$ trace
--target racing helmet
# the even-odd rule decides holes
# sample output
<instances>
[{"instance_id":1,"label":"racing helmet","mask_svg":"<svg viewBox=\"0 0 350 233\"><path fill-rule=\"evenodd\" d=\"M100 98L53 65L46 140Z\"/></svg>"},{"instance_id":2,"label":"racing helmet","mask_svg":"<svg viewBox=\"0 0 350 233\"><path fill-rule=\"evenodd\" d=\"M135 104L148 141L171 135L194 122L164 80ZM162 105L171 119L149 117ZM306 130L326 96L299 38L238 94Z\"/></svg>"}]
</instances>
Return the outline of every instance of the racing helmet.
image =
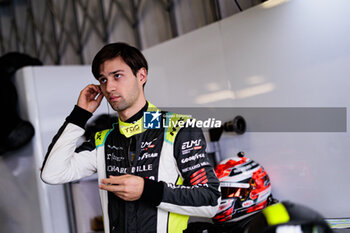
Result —
<instances>
[{"instance_id":1,"label":"racing helmet","mask_svg":"<svg viewBox=\"0 0 350 233\"><path fill-rule=\"evenodd\" d=\"M217 214L213 217L213 221L217 223L231 221L237 221L245 218L263 209L268 205L269 199L272 199L270 179L263 167L256 162L248 158L244 157L244 153L240 152L237 157L228 158L217 165L215 172L220 182L222 199Z\"/></svg>"}]
</instances>

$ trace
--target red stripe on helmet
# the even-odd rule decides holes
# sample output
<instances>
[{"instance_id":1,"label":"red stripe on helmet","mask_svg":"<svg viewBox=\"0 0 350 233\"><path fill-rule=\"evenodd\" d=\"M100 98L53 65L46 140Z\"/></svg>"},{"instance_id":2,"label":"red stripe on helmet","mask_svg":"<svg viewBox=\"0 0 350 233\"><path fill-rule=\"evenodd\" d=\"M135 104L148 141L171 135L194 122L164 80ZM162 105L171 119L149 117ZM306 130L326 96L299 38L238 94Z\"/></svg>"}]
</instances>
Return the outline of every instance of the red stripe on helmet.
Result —
<instances>
[{"instance_id":1,"label":"red stripe on helmet","mask_svg":"<svg viewBox=\"0 0 350 233\"><path fill-rule=\"evenodd\" d=\"M239 161L231 160L228 161L224 164L220 164L216 166L215 172L218 178L220 178L226 176L231 172L226 169L231 168L237 165L242 164L246 162L247 158L243 157Z\"/></svg>"},{"instance_id":2,"label":"red stripe on helmet","mask_svg":"<svg viewBox=\"0 0 350 233\"><path fill-rule=\"evenodd\" d=\"M247 209L247 213L251 213L256 211L259 210L260 210L266 207L267 204L267 200L264 201L254 206Z\"/></svg>"}]
</instances>

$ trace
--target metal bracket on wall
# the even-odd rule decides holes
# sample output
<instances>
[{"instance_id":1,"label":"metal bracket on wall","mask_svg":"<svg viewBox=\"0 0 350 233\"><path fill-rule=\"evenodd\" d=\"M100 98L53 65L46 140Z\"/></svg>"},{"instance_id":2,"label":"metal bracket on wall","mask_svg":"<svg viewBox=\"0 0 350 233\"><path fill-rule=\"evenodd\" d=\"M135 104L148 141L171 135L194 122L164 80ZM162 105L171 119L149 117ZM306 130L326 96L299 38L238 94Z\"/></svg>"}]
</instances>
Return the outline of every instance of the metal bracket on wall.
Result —
<instances>
[{"instance_id":1,"label":"metal bracket on wall","mask_svg":"<svg viewBox=\"0 0 350 233\"><path fill-rule=\"evenodd\" d=\"M239 135L244 134L246 131L246 123L245 119L241 116L235 116L233 120L226 122L219 128L213 128L209 129L209 131L210 141L214 142L219 141L221 136L224 131L227 132L233 132Z\"/></svg>"}]
</instances>

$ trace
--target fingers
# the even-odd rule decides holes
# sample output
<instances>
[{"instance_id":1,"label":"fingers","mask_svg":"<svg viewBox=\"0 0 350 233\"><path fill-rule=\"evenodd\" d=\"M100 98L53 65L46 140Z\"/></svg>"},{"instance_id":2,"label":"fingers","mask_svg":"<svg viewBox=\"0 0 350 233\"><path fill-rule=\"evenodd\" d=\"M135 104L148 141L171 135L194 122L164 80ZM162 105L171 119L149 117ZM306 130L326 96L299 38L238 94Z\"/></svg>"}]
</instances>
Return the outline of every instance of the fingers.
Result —
<instances>
[{"instance_id":1,"label":"fingers","mask_svg":"<svg viewBox=\"0 0 350 233\"><path fill-rule=\"evenodd\" d=\"M138 200L141 196L143 191L144 185L144 179L138 176L132 175L126 174L128 175L116 176L111 176L108 178L102 179L99 188L108 191L112 192L116 195L124 200L129 201Z\"/></svg>"},{"instance_id":2,"label":"fingers","mask_svg":"<svg viewBox=\"0 0 350 233\"><path fill-rule=\"evenodd\" d=\"M100 184L99 187L101 189L112 192L117 196L124 200L129 201L134 200L133 197L131 197L129 193L126 189L127 189L127 187L123 185L103 184Z\"/></svg>"},{"instance_id":3,"label":"fingers","mask_svg":"<svg viewBox=\"0 0 350 233\"><path fill-rule=\"evenodd\" d=\"M125 186L120 185L106 184L101 184L100 183L99 188L107 191L116 192L121 192L125 191Z\"/></svg>"},{"instance_id":4,"label":"fingers","mask_svg":"<svg viewBox=\"0 0 350 233\"><path fill-rule=\"evenodd\" d=\"M98 94L102 94L101 93L100 89L98 85L91 84L89 85L85 88L84 87L83 92L94 99L95 99L95 98Z\"/></svg>"},{"instance_id":5,"label":"fingers","mask_svg":"<svg viewBox=\"0 0 350 233\"><path fill-rule=\"evenodd\" d=\"M125 177L126 176L110 176L110 178L102 179L100 184L99 187L101 189L112 192L116 195L120 197L122 196L125 197L127 192L128 187L127 184Z\"/></svg>"},{"instance_id":6,"label":"fingers","mask_svg":"<svg viewBox=\"0 0 350 233\"><path fill-rule=\"evenodd\" d=\"M87 86L80 92L80 94L77 105L82 108L92 113L96 111L96 110L99 106L103 98L103 95L100 89L100 87L99 85L91 84Z\"/></svg>"},{"instance_id":7,"label":"fingers","mask_svg":"<svg viewBox=\"0 0 350 233\"><path fill-rule=\"evenodd\" d=\"M104 184L112 184L116 185L120 184L120 180L122 179L122 176L110 176L110 178L106 178L101 180L101 183Z\"/></svg>"},{"instance_id":8,"label":"fingers","mask_svg":"<svg viewBox=\"0 0 350 233\"><path fill-rule=\"evenodd\" d=\"M98 98L97 96L96 100L98 103L99 104L100 104L103 98L104 97L102 93L99 93Z\"/></svg>"},{"instance_id":9,"label":"fingers","mask_svg":"<svg viewBox=\"0 0 350 233\"><path fill-rule=\"evenodd\" d=\"M104 96L99 85L93 85L93 88L95 92L94 94L96 94L94 97L94 101L95 99L98 105L101 103L101 102Z\"/></svg>"},{"instance_id":10,"label":"fingers","mask_svg":"<svg viewBox=\"0 0 350 233\"><path fill-rule=\"evenodd\" d=\"M97 92L100 92L100 86L95 84L90 84L88 85L82 90L87 89L92 89Z\"/></svg>"}]
</instances>

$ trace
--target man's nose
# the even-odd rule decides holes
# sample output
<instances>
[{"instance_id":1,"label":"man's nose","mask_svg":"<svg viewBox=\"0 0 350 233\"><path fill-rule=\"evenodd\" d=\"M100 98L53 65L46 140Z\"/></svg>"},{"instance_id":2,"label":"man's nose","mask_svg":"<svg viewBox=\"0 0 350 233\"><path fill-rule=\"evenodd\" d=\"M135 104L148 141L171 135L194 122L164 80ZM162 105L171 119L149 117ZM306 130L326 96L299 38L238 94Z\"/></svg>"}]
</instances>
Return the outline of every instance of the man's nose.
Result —
<instances>
[{"instance_id":1,"label":"man's nose","mask_svg":"<svg viewBox=\"0 0 350 233\"><path fill-rule=\"evenodd\" d=\"M106 89L107 93L112 93L110 92L115 91L116 87L114 83L112 82L114 81L110 81L108 80L106 84Z\"/></svg>"}]
</instances>

